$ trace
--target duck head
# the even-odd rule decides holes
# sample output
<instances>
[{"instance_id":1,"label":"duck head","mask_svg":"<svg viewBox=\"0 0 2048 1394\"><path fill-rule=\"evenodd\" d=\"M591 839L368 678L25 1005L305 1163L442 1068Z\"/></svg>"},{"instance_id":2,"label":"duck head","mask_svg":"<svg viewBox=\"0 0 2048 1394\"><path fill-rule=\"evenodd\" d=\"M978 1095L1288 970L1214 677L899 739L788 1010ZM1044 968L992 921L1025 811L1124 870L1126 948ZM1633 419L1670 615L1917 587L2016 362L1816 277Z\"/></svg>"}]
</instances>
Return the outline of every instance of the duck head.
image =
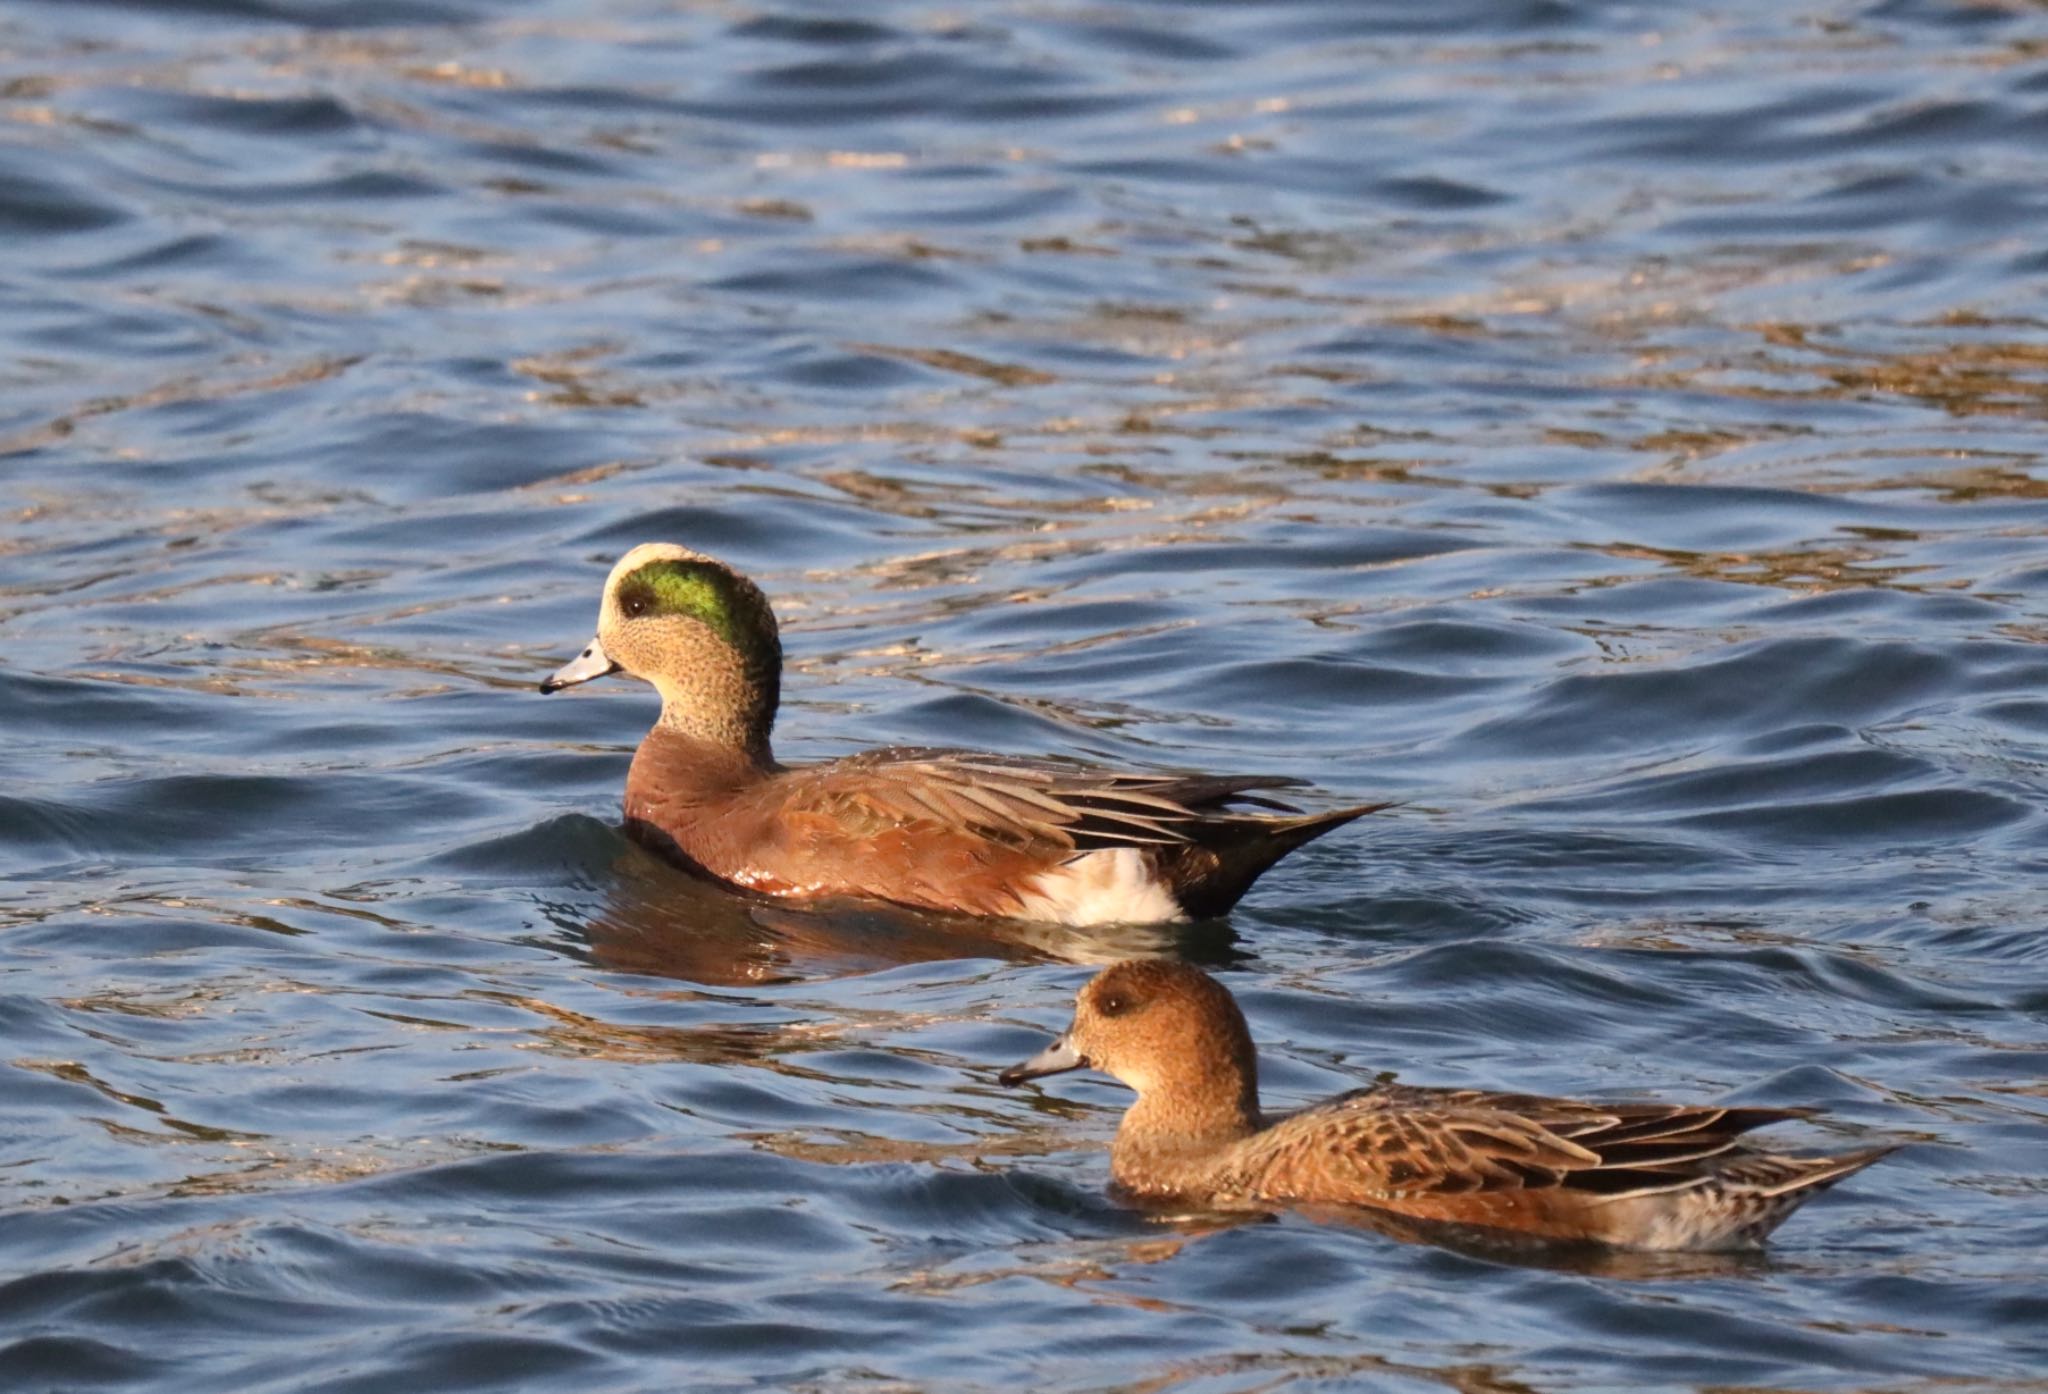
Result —
<instances>
[{"instance_id":1,"label":"duck head","mask_svg":"<svg viewBox=\"0 0 2048 1394\"><path fill-rule=\"evenodd\" d=\"M1059 1039L1035 1056L1000 1073L999 1081L1008 1084L1087 1067L1112 1076L1138 1093L1142 1107L1182 1123L1245 1128L1258 1117L1255 1049L1244 1017L1228 990L1198 968L1169 959L1124 960L1105 969L1079 991L1072 1025Z\"/></svg>"},{"instance_id":2,"label":"duck head","mask_svg":"<svg viewBox=\"0 0 2048 1394\"><path fill-rule=\"evenodd\" d=\"M674 544L653 543L636 546L616 563L605 584L595 636L583 652L539 684L545 694L619 672L650 682L663 699L659 726L766 760L779 697L781 658L778 627L768 600L752 582L717 559Z\"/></svg>"}]
</instances>

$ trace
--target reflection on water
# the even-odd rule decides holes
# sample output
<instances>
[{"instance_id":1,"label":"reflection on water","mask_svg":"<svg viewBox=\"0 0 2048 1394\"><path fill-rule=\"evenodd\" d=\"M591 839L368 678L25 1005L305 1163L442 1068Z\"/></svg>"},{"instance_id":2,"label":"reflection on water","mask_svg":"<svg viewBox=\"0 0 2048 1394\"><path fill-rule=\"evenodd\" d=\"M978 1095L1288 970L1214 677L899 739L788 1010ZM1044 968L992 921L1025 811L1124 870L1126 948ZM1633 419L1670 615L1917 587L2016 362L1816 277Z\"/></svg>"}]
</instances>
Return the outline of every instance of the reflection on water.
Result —
<instances>
[{"instance_id":1,"label":"reflection on water","mask_svg":"<svg viewBox=\"0 0 2048 1394\"><path fill-rule=\"evenodd\" d=\"M1171 1228L1178 1237L1171 1239L1136 1239L1103 1251L1117 1256L1119 1268L1176 1258L1211 1235L1246 1224L1316 1224L1336 1226L1406 1244L1425 1245L1479 1262L1635 1282L1681 1281L1765 1275L1782 1266L1776 1257L1759 1249L1718 1252L1656 1252L1617 1250L1605 1246L1554 1241L1484 1227L1421 1219L1363 1207L1304 1205L1274 1212L1169 1213L1146 1216L1151 1225ZM1095 1276L1109 1277L1108 1266L1096 1269Z\"/></svg>"},{"instance_id":2,"label":"reflection on water","mask_svg":"<svg viewBox=\"0 0 2048 1394\"><path fill-rule=\"evenodd\" d=\"M2043 11L2027 4L1450 5L775 6L158 3L0 12L0 1367L25 1388L246 1389L326 1388L1565 1389L2015 1387L2041 1377L2042 932L2048 697ZM529 691L589 616L609 560L655 537L725 554L776 596L793 671L778 741L793 759L929 743L1308 779L1335 798L1399 797L1404 812L1292 856L1222 926L1091 934L746 900L655 863L615 830L627 758L654 713L644 690L593 694L572 723ZM1716 1097L1827 1109L1825 1128L1922 1142L1803 1212L1757 1261L1502 1256L1332 1218L1166 1226L1107 1200L1101 1150L1127 1097L1098 1080L1047 1103L995 1089L991 1073L1060 1025L1088 963L1149 951L1214 963L1271 1036L1261 1083L1282 1104L1390 1073L1572 1096Z\"/></svg>"}]
</instances>

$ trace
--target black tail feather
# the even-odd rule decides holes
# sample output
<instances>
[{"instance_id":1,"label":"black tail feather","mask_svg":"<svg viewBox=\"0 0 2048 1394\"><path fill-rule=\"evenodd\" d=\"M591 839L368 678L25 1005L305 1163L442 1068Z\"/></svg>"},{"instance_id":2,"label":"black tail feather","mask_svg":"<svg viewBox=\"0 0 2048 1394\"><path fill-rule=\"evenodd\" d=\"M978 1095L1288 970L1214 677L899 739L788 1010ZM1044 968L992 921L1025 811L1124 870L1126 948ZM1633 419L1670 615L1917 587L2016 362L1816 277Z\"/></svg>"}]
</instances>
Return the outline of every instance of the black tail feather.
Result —
<instances>
[{"instance_id":1,"label":"black tail feather","mask_svg":"<svg viewBox=\"0 0 2048 1394\"><path fill-rule=\"evenodd\" d=\"M1326 833L1373 812L1392 807L1393 803L1382 802L1287 818L1244 818L1208 825L1193 844L1157 850L1158 864L1181 907L1191 918L1206 919L1222 915L1236 903L1263 872L1288 853Z\"/></svg>"}]
</instances>

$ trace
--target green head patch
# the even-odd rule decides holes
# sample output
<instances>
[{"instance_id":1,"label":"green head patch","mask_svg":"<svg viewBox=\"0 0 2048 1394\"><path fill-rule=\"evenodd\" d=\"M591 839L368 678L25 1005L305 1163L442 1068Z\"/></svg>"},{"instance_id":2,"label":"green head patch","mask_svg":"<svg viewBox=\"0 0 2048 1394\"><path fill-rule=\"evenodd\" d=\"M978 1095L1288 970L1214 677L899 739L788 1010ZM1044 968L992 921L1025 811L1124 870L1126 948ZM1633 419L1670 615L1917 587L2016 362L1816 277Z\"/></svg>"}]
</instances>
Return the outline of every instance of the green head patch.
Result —
<instances>
[{"instance_id":1,"label":"green head patch","mask_svg":"<svg viewBox=\"0 0 2048 1394\"><path fill-rule=\"evenodd\" d=\"M687 616L704 624L744 656L755 657L762 643L758 602L742 592L743 582L723 567L689 560L660 560L641 565L621 580L616 597L621 613L629 619L653 615Z\"/></svg>"}]
</instances>

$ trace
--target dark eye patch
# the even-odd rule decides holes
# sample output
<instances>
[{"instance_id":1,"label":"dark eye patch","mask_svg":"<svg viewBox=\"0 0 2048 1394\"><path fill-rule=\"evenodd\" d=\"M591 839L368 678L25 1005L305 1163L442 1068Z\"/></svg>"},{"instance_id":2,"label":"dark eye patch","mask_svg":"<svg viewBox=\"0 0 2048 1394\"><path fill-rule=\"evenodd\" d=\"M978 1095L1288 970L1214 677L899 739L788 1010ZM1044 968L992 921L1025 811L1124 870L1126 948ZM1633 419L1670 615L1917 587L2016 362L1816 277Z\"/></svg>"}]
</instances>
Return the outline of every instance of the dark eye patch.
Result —
<instances>
[{"instance_id":1,"label":"dark eye patch","mask_svg":"<svg viewBox=\"0 0 2048 1394\"><path fill-rule=\"evenodd\" d=\"M619 604L622 612L629 618L636 618L648 612L654 606L655 598L651 587L640 584L630 584L620 589Z\"/></svg>"},{"instance_id":2,"label":"dark eye patch","mask_svg":"<svg viewBox=\"0 0 2048 1394\"><path fill-rule=\"evenodd\" d=\"M1096 1003L1098 1013L1107 1017L1119 1016L1130 1010L1135 1003L1127 994L1120 992L1111 992L1100 997Z\"/></svg>"}]
</instances>

